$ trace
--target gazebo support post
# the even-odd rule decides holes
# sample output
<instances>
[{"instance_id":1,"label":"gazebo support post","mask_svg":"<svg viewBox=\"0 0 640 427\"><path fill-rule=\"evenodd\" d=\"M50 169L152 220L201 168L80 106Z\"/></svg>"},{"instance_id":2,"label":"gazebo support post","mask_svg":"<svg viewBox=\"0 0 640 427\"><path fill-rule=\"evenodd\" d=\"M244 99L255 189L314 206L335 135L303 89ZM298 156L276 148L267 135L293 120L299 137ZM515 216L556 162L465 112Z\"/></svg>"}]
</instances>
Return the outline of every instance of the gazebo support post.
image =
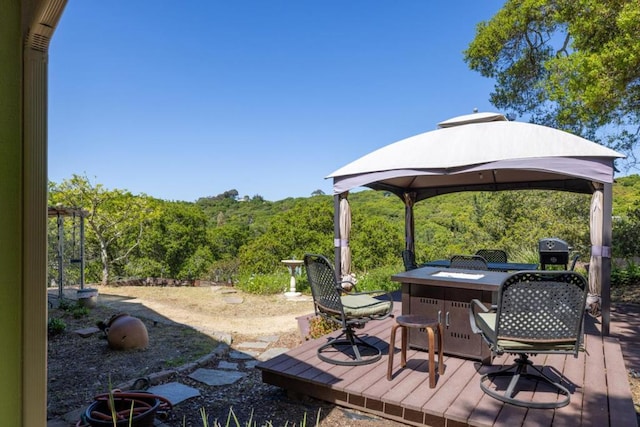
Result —
<instances>
[{"instance_id":1,"label":"gazebo support post","mask_svg":"<svg viewBox=\"0 0 640 427\"><path fill-rule=\"evenodd\" d=\"M334 270L338 281L340 281L341 263L340 231L340 194L335 194L334 197L334 262L335 266Z\"/></svg>"},{"instance_id":2,"label":"gazebo support post","mask_svg":"<svg viewBox=\"0 0 640 427\"><path fill-rule=\"evenodd\" d=\"M413 208L416 198L416 192L407 192L403 194L403 201L405 205L405 249L415 253L415 236L414 215Z\"/></svg>"},{"instance_id":3,"label":"gazebo support post","mask_svg":"<svg viewBox=\"0 0 640 427\"><path fill-rule=\"evenodd\" d=\"M611 265L612 225L612 183L604 183L603 192L603 211L602 234L601 267L600 274L602 307L601 305L602 327L602 335L607 337L610 333L611 282Z\"/></svg>"}]
</instances>

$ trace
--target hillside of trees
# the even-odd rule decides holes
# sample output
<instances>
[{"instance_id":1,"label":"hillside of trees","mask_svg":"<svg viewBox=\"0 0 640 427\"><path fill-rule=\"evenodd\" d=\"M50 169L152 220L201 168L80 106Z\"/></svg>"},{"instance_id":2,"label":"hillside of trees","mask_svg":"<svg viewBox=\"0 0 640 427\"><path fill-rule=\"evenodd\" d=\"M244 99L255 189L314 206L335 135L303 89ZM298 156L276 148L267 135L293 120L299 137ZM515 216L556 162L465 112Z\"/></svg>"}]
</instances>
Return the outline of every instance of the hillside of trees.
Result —
<instances>
[{"instance_id":1,"label":"hillside of trees","mask_svg":"<svg viewBox=\"0 0 640 427\"><path fill-rule=\"evenodd\" d=\"M321 253L333 258L333 196L317 194L306 198L292 198L271 202L258 195L239 199L236 189L214 196L201 198L194 203L160 200L119 189L107 189L79 175L60 183L50 183L49 204L83 208L90 214L85 221L86 283L108 283L125 278L163 277L185 280L208 280L234 282L257 280L259 276L286 276L286 270L280 261L287 258L301 258L306 252ZM453 254L474 252L480 248L501 248L506 250L511 260L537 262L537 241L546 237L557 237L567 241L585 260L589 255L589 195L541 191L491 192L449 194L423 201L415 205L416 257L418 261L448 257ZM353 223L350 242L354 271L359 277L385 275L402 269L401 253L404 243L404 205L396 196L382 192L365 190L349 194ZM632 175L618 179L614 187L614 256L624 258L640 255L640 176ZM78 219L69 218L65 219L65 260L73 259L78 250ZM57 279L57 228L55 218L50 218L49 229L49 281ZM79 276L70 263L65 285L76 284Z\"/></svg>"}]
</instances>

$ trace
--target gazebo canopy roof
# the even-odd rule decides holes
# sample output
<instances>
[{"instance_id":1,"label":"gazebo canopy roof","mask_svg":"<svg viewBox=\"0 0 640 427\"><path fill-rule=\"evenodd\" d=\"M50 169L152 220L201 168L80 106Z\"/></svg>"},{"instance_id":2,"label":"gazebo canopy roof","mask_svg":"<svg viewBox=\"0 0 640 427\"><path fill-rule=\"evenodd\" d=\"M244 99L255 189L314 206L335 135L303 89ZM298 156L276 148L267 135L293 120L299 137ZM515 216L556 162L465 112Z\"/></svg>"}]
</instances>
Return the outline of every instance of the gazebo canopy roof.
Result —
<instances>
[{"instance_id":1,"label":"gazebo canopy roof","mask_svg":"<svg viewBox=\"0 0 640 427\"><path fill-rule=\"evenodd\" d=\"M334 181L334 193L338 194L362 186L391 192L401 197L403 193L415 192L417 201L440 194L462 191L490 191L516 189L550 189L592 194L595 182L613 183L614 160L625 156L608 148L572 134L549 127L523 122L508 121L499 113L475 113L440 122L438 129L407 138L378 149L348 164L329 175Z\"/></svg>"}]
</instances>

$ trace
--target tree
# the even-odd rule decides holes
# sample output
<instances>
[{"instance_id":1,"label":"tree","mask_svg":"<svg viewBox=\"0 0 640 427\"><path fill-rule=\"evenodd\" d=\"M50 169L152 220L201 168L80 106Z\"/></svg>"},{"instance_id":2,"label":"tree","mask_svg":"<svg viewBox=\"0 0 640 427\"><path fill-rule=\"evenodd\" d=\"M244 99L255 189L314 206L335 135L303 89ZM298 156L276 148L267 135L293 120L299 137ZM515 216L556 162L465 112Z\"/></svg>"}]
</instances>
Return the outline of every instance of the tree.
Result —
<instances>
[{"instance_id":1,"label":"tree","mask_svg":"<svg viewBox=\"0 0 640 427\"><path fill-rule=\"evenodd\" d=\"M217 197L221 197L227 199L237 200L237 199L239 195L238 191L234 189L233 189L225 191L222 195L218 195Z\"/></svg>"},{"instance_id":2,"label":"tree","mask_svg":"<svg viewBox=\"0 0 640 427\"><path fill-rule=\"evenodd\" d=\"M125 263L129 255L140 243L148 218L149 198L142 196L134 196L126 190L107 190L100 184L93 185L88 178L73 174L72 178L50 188L50 200L51 204L60 203L66 206L82 208L90 212L85 221L91 232L87 234L87 246L89 258L92 247L96 247L96 251L102 265L101 276L102 285L108 284L112 270Z\"/></svg>"},{"instance_id":3,"label":"tree","mask_svg":"<svg viewBox=\"0 0 640 427\"><path fill-rule=\"evenodd\" d=\"M333 209L332 198L326 197L314 197L307 199L301 199L291 208L275 214L271 220L266 231L241 247L238 254L241 270L251 273L269 273L284 269L281 260L295 257L299 259L307 252L326 254L332 253L333 249Z\"/></svg>"},{"instance_id":4,"label":"tree","mask_svg":"<svg viewBox=\"0 0 640 427\"><path fill-rule=\"evenodd\" d=\"M155 260L162 269L154 271L137 267L138 271L144 271L146 275L156 276L160 274L166 277L181 279L188 279L195 278L208 267L205 260L212 261L211 251L207 242L207 219L203 211L196 205L186 202L172 202L153 200L153 214L148 223L144 238L136 251L136 255L145 260ZM197 253L199 254L197 259L190 259ZM133 270L134 275L140 275Z\"/></svg>"},{"instance_id":5,"label":"tree","mask_svg":"<svg viewBox=\"0 0 640 427\"><path fill-rule=\"evenodd\" d=\"M638 144L640 116L640 2L635 0L508 0L503 7L492 19L478 24L475 38L464 53L465 60L471 69L496 80L495 90L489 98L492 104L509 114L529 116L530 121L566 130L609 146L628 155L630 164L634 165L633 148Z\"/></svg>"},{"instance_id":6,"label":"tree","mask_svg":"<svg viewBox=\"0 0 640 427\"><path fill-rule=\"evenodd\" d=\"M324 191L320 189L317 189L311 193L311 196L325 195Z\"/></svg>"}]
</instances>

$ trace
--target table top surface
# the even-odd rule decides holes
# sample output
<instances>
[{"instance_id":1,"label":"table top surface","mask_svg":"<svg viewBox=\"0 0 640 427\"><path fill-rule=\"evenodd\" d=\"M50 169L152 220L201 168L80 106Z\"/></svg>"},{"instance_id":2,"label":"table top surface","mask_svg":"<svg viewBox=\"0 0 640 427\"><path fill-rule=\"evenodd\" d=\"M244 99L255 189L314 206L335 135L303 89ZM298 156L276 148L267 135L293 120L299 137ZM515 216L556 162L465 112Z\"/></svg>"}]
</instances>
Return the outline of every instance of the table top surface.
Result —
<instances>
[{"instance_id":1,"label":"table top surface","mask_svg":"<svg viewBox=\"0 0 640 427\"><path fill-rule=\"evenodd\" d=\"M419 285L436 286L456 288L495 291L510 273L502 271L478 270L456 269L437 267L422 267L396 274L390 277L392 281Z\"/></svg>"},{"instance_id":2,"label":"table top surface","mask_svg":"<svg viewBox=\"0 0 640 427\"><path fill-rule=\"evenodd\" d=\"M515 263L509 262L505 263L491 262L487 263L489 270L502 271L511 271L534 270L538 270L538 264L522 263ZM450 259L440 259L426 262L420 265L427 267L443 267L448 268L450 265Z\"/></svg>"}]
</instances>

